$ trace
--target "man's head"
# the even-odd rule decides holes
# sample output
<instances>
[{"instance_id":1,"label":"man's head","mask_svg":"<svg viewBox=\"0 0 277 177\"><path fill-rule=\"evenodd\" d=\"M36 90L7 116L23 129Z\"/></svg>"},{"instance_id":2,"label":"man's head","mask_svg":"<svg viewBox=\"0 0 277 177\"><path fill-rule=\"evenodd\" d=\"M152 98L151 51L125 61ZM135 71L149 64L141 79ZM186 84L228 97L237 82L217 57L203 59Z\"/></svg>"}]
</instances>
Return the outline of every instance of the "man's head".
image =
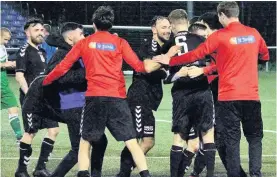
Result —
<instances>
[{"instance_id":1,"label":"man's head","mask_svg":"<svg viewBox=\"0 0 277 177\"><path fill-rule=\"evenodd\" d=\"M42 20L38 18L30 18L26 23L24 26L24 29L27 36L28 41L33 43L33 44L37 45L41 44L44 40L44 29Z\"/></svg>"},{"instance_id":2,"label":"man's head","mask_svg":"<svg viewBox=\"0 0 277 177\"><path fill-rule=\"evenodd\" d=\"M76 44L79 41L84 38L83 27L82 25L77 23L72 22L68 22L64 24L61 29L61 33L64 39L68 44L72 46Z\"/></svg>"},{"instance_id":3,"label":"man's head","mask_svg":"<svg viewBox=\"0 0 277 177\"><path fill-rule=\"evenodd\" d=\"M107 31L112 28L114 21L114 13L113 9L109 6L100 6L94 13L92 17L93 24L96 30L101 31Z\"/></svg>"},{"instance_id":4,"label":"man's head","mask_svg":"<svg viewBox=\"0 0 277 177\"><path fill-rule=\"evenodd\" d=\"M217 12L219 19L220 23L225 27L231 22L236 21L238 21L239 13L239 8L238 4L234 1L224 1L220 3L219 4L217 7Z\"/></svg>"},{"instance_id":5,"label":"man's head","mask_svg":"<svg viewBox=\"0 0 277 177\"><path fill-rule=\"evenodd\" d=\"M195 23L191 25L190 25L188 29L188 31L194 34L196 34L200 36L202 36L206 38L207 38L208 35L207 28L205 25L199 23Z\"/></svg>"},{"instance_id":6,"label":"man's head","mask_svg":"<svg viewBox=\"0 0 277 177\"><path fill-rule=\"evenodd\" d=\"M164 43L170 39L171 30L171 26L168 19L166 17L160 16L156 16L151 20L151 24L150 24L152 28L153 36L157 38L159 40Z\"/></svg>"},{"instance_id":7,"label":"man's head","mask_svg":"<svg viewBox=\"0 0 277 177\"><path fill-rule=\"evenodd\" d=\"M177 10L173 10L169 15L168 18L170 22L172 27L172 31L174 34L175 36L179 31L179 27L183 27L187 28L188 24L188 20L186 11L182 9L175 9Z\"/></svg>"},{"instance_id":8,"label":"man's head","mask_svg":"<svg viewBox=\"0 0 277 177\"><path fill-rule=\"evenodd\" d=\"M223 27L222 26L221 24L220 24L218 16L216 12L209 12L205 13L198 18L200 19L198 19L200 23L204 24L207 28L208 33L209 35L213 33L215 31Z\"/></svg>"},{"instance_id":9,"label":"man's head","mask_svg":"<svg viewBox=\"0 0 277 177\"><path fill-rule=\"evenodd\" d=\"M4 27L1 27L1 45L6 45L9 41L11 38L11 33L9 29Z\"/></svg>"},{"instance_id":10,"label":"man's head","mask_svg":"<svg viewBox=\"0 0 277 177\"><path fill-rule=\"evenodd\" d=\"M47 36L51 34L51 26L49 24L45 24L43 25L44 29L44 33L46 37Z\"/></svg>"}]
</instances>

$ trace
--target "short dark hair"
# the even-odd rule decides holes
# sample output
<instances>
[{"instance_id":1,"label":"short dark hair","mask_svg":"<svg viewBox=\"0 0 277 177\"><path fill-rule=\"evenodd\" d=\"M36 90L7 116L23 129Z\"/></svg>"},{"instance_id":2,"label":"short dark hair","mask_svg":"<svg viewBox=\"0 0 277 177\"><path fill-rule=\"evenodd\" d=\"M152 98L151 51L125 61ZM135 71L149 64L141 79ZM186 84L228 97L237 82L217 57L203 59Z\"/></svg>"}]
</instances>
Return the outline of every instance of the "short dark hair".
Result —
<instances>
[{"instance_id":1,"label":"short dark hair","mask_svg":"<svg viewBox=\"0 0 277 177\"><path fill-rule=\"evenodd\" d=\"M48 33L51 33L51 26L48 24L44 24L43 26Z\"/></svg>"},{"instance_id":2,"label":"short dark hair","mask_svg":"<svg viewBox=\"0 0 277 177\"><path fill-rule=\"evenodd\" d=\"M163 16L154 16L152 20L151 18L150 25L152 27L156 26L157 21L160 20L164 20L164 19L168 20L168 18Z\"/></svg>"},{"instance_id":3,"label":"short dark hair","mask_svg":"<svg viewBox=\"0 0 277 177\"><path fill-rule=\"evenodd\" d=\"M187 13L184 9L176 9L172 11L171 12L168 17L169 21L171 22L181 20L188 20Z\"/></svg>"},{"instance_id":4,"label":"short dark hair","mask_svg":"<svg viewBox=\"0 0 277 177\"><path fill-rule=\"evenodd\" d=\"M220 16L221 13L223 13L229 18L234 17L238 17L239 15L239 8L238 4L234 1L223 1L222 3L221 1L217 7L217 12Z\"/></svg>"},{"instance_id":5,"label":"short dark hair","mask_svg":"<svg viewBox=\"0 0 277 177\"><path fill-rule=\"evenodd\" d=\"M113 9L109 6L100 6L94 13L92 17L92 20L98 30L106 31L112 28L114 21L114 13Z\"/></svg>"},{"instance_id":6,"label":"short dark hair","mask_svg":"<svg viewBox=\"0 0 277 177\"><path fill-rule=\"evenodd\" d=\"M38 24L44 25L42 24L44 24L42 20L41 19L36 17L31 17L33 18L29 18L25 24L24 26L24 30L28 29L30 26L34 26L33 27Z\"/></svg>"},{"instance_id":7,"label":"short dark hair","mask_svg":"<svg viewBox=\"0 0 277 177\"><path fill-rule=\"evenodd\" d=\"M193 24L198 21L198 17L193 17L193 18L189 20L189 23L190 25Z\"/></svg>"},{"instance_id":8,"label":"short dark hair","mask_svg":"<svg viewBox=\"0 0 277 177\"><path fill-rule=\"evenodd\" d=\"M218 16L216 12L208 12L204 13L204 14L200 16L198 20L201 21L202 21L208 25L210 29L214 30L222 28L222 26L220 22L219 23L219 19Z\"/></svg>"},{"instance_id":9,"label":"short dark hair","mask_svg":"<svg viewBox=\"0 0 277 177\"><path fill-rule=\"evenodd\" d=\"M62 36L65 32L74 30L78 28L83 29L83 26L80 24L73 22L68 22L64 23L62 27L61 28L60 34L61 32Z\"/></svg>"},{"instance_id":10,"label":"short dark hair","mask_svg":"<svg viewBox=\"0 0 277 177\"><path fill-rule=\"evenodd\" d=\"M190 25L188 29L189 32L194 33L198 30L205 30L208 28L204 25L199 23L195 23L191 25Z\"/></svg>"}]
</instances>

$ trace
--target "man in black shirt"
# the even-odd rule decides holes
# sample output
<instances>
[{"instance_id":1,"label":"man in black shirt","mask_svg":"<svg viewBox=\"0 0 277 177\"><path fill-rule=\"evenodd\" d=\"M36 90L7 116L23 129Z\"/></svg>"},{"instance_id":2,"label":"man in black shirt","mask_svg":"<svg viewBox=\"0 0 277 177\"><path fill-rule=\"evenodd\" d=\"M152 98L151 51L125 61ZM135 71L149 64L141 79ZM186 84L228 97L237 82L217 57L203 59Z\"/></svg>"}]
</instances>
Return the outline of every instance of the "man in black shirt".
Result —
<instances>
[{"instance_id":1,"label":"man in black shirt","mask_svg":"<svg viewBox=\"0 0 277 177\"><path fill-rule=\"evenodd\" d=\"M27 93L28 89L34 78L44 73L45 67L46 66L45 62L46 54L44 50L39 48L39 45L43 42L44 34L44 30L43 23L40 19L34 18L30 18L27 22L24 27L25 32L27 36L27 44L20 48L17 54L16 67L16 79L20 86L20 102L22 106L25 94ZM29 162L32 151L31 144L34 137L40 128L41 129L47 128L48 132L43 141L41 147L41 151L37 165L33 175L42 177L49 176L50 172L46 168L46 163L51 152L52 152L55 140L58 133L59 132L58 123L54 121L45 119L40 119L40 127L35 129L29 128L33 126L32 125L33 114L23 114L23 121L25 132L20 142L20 156L16 173L15 172L15 177L29 177L27 170L27 165Z\"/></svg>"},{"instance_id":2,"label":"man in black shirt","mask_svg":"<svg viewBox=\"0 0 277 177\"><path fill-rule=\"evenodd\" d=\"M187 171L191 163L193 157L198 150L199 146L199 141L197 137L198 132L202 134L203 140L203 146L207 167L207 177L213 177L215 156L215 152L216 150L214 142L214 108L213 99L209 84L206 76L202 75L195 78L189 78L187 74L190 66L195 66L202 67L206 66L206 60L205 59L195 62L189 65L183 65L175 66L170 68L170 74L164 83L174 83L171 91L173 100L173 113L172 132L174 132L174 140L170 155L170 163L171 177L183 177L185 172ZM168 18L172 26L172 31L174 34L174 39L163 46L162 53L166 53L170 48L171 46L178 45L180 48L178 55L180 55L194 49L203 42L204 42L205 38L188 32L188 24L186 11L181 9L176 9L170 13ZM184 141L187 141L188 146L183 151Z\"/></svg>"},{"instance_id":3,"label":"man in black shirt","mask_svg":"<svg viewBox=\"0 0 277 177\"><path fill-rule=\"evenodd\" d=\"M140 146L145 154L154 146L155 140L155 118L153 114L153 110L157 111L163 96L162 84L161 80L166 78L167 74L164 69L160 69L149 74L138 73L134 71L133 77L133 81L128 91L127 95L127 99L133 118L135 129L137 133L137 137L140 141ZM151 24L153 35L152 39L145 39L141 47L139 54L140 58L144 60L160 54L161 54L160 50L164 43L168 41L171 33L170 24L167 18L162 16L156 16L152 19ZM121 154L121 161L120 172L117 176L124 177L129 177L131 173L131 168L134 167L134 163L131 154L125 146ZM157 64L157 67L160 67L160 64Z\"/></svg>"}]
</instances>

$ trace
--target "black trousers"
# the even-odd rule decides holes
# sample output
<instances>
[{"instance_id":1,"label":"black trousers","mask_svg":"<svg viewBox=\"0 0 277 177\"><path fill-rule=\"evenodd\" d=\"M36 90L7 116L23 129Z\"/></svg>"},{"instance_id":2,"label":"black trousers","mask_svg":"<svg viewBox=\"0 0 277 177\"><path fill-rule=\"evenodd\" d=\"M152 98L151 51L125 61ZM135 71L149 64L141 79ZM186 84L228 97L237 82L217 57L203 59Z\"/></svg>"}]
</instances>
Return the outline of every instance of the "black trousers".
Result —
<instances>
[{"instance_id":1,"label":"black trousers","mask_svg":"<svg viewBox=\"0 0 277 177\"><path fill-rule=\"evenodd\" d=\"M249 145L249 166L250 176L260 177L261 175L262 144L263 132L263 125L261 113L261 105L260 101L218 101L218 108L216 117L220 118L224 127L224 128L220 134L224 140L224 144L226 147L226 151L227 171L228 177L236 177L240 176L240 145L241 133L240 122L242 125L243 131Z\"/></svg>"}]
</instances>

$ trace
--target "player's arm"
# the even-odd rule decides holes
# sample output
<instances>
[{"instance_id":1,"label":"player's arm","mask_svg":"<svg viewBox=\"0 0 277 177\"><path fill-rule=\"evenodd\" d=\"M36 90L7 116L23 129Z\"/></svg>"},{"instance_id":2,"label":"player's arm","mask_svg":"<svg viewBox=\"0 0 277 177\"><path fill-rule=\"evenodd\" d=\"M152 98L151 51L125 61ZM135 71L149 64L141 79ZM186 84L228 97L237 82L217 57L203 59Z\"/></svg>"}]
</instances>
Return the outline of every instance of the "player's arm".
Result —
<instances>
[{"instance_id":1,"label":"player's arm","mask_svg":"<svg viewBox=\"0 0 277 177\"><path fill-rule=\"evenodd\" d=\"M259 45L259 52L260 56L258 62L259 64L263 64L269 61L269 50L268 50L265 40L261 37L263 36L260 36Z\"/></svg>"},{"instance_id":2,"label":"player's arm","mask_svg":"<svg viewBox=\"0 0 277 177\"><path fill-rule=\"evenodd\" d=\"M216 32L211 35L210 35L206 41L202 43L195 49L189 52L182 55L173 57L170 60L170 56L166 55L164 55L156 57L155 58L154 60L160 63L167 64L171 65L169 66L174 66L176 65L192 63L198 60L200 60L204 58L205 56L210 54L216 50L218 48L220 39L218 36L218 32ZM175 54L178 49L177 46L173 46L169 51L173 50L171 51Z\"/></svg>"},{"instance_id":3,"label":"player's arm","mask_svg":"<svg viewBox=\"0 0 277 177\"><path fill-rule=\"evenodd\" d=\"M171 58L169 65L172 66L180 64L186 64L194 62L202 59L207 55L211 54L213 52L217 49L219 45L219 42L218 33L216 32L214 33L208 37L206 41L202 43L195 49L189 52L182 55Z\"/></svg>"},{"instance_id":4,"label":"player's arm","mask_svg":"<svg viewBox=\"0 0 277 177\"><path fill-rule=\"evenodd\" d=\"M86 82L85 75L85 69L83 68L78 68L80 69L70 70L63 76L59 79L56 81L60 84L78 84Z\"/></svg>"},{"instance_id":5,"label":"player's arm","mask_svg":"<svg viewBox=\"0 0 277 177\"><path fill-rule=\"evenodd\" d=\"M56 80L65 74L72 66L78 59L80 57L82 46L82 41L78 42L70 51L60 63L47 75L43 82L43 85L47 85L50 84L55 80Z\"/></svg>"},{"instance_id":6,"label":"player's arm","mask_svg":"<svg viewBox=\"0 0 277 177\"><path fill-rule=\"evenodd\" d=\"M15 61L8 61L7 59L7 55L6 50L0 50L0 56L1 60L4 60L6 57L6 61L2 63L0 63L0 68L6 69L11 68L15 68L16 64Z\"/></svg>"},{"instance_id":7,"label":"player's arm","mask_svg":"<svg viewBox=\"0 0 277 177\"><path fill-rule=\"evenodd\" d=\"M26 80L24 76L24 73L22 72L16 72L16 77L15 75L16 80L19 84L20 87L24 94L26 94L28 90L28 85Z\"/></svg>"},{"instance_id":8,"label":"player's arm","mask_svg":"<svg viewBox=\"0 0 277 177\"><path fill-rule=\"evenodd\" d=\"M169 73L168 77L164 80L164 84L169 84L181 79L183 78L181 77L186 77L188 73L188 68L184 66L185 67L177 66L172 66L174 67L170 67L169 72Z\"/></svg>"},{"instance_id":9,"label":"player's arm","mask_svg":"<svg viewBox=\"0 0 277 177\"><path fill-rule=\"evenodd\" d=\"M146 59L143 61L145 69L147 73L150 73L157 70L161 68L162 65L161 64L156 62L157 61L153 61L152 59Z\"/></svg>"},{"instance_id":10,"label":"player's arm","mask_svg":"<svg viewBox=\"0 0 277 177\"><path fill-rule=\"evenodd\" d=\"M146 69L143 62L139 60L138 56L135 53L130 46L126 40L122 39L121 44L121 49L123 58L126 62L128 64L137 72L146 72L148 73L148 71L146 71Z\"/></svg>"},{"instance_id":11,"label":"player's arm","mask_svg":"<svg viewBox=\"0 0 277 177\"><path fill-rule=\"evenodd\" d=\"M9 68L15 68L16 64L15 61L7 61L3 63L0 63L0 68L8 69Z\"/></svg>"},{"instance_id":12,"label":"player's arm","mask_svg":"<svg viewBox=\"0 0 277 177\"><path fill-rule=\"evenodd\" d=\"M81 83L86 82L85 77L85 70L84 68L81 68L77 69L71 69L63 76L56 81L60 84L77 84ZM63 51L57 51L52 57L47 66L46 71L45 73L47 74L51 72L60 62L66 56L67 52Z\"/></svg>"},{"instance_id":13,"label":"player's arm","mask_svg":"<svg viewBox=\"0 0 277 177\"><path fill-rule=\"evenodd\" d=\"M146 73L146 77L151 80L158 80L166 78L166 73L165 69L160 69L162 65L152 60L152 58L156 53L157 52L153 50L152 47L153 42L152 41L150 42L147 41L146 46L145 44L141 45L141 46L138 57L144 61L145 70L150 72L151 70L151 73Z\"/></svg>"},{"instance_id":14,"label":"player's arm","mask_svg":"<svg viewBox=\"0 0 277 177\"><path fill-rule=\"evenodd\" d=\"M25 77L24 74L26 71L27 64L28 58L28 57L25 52L25 50L20 49L17 54L16 65L16 70L15 68L16 75L15 77L17 82L19 83L20 89L24 92L22 93L26 94L28 90L28 85Z\"/></svg>"}]
</instances>

